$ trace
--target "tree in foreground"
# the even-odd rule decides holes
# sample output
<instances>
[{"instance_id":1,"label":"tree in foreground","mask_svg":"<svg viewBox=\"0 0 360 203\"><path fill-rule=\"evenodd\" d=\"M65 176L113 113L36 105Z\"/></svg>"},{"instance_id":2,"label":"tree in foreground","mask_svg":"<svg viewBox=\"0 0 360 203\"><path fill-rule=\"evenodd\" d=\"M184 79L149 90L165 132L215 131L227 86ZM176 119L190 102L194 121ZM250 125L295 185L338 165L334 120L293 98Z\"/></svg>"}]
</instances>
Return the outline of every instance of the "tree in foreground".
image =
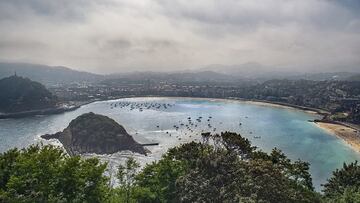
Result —
<instances>
[{"instance_id":1,"label":"tree in foreground","mask_svg":"<svg viewBox=\"0 0 360 203\"><path fill-rule=\"evenodd\" d=\"M103 175L106 168L106 164L101 164L98 159L93 158L89 159L82 159L78 156L69 157L62 149L50 145L42 146L37 145L21 150L13 149L0 155L0 202L104 202L108 191L107 184L107 178Z\"/></svg>"},{"instance_id":2,"label":"tree in foreground","mask_svg":"<svg viewBox=\"0 0 360 203\"><path fill-rule=\"evenodd\" d=\"M118 193L111 197L112 201L119 201L128 203L136 201L132 198L134 192L135 186L134 188L135 178L138 169L140 166L135 160L135 159L131 157L129 158L128 158L124 165L120 164L118 168L117 178L119 182L119 186L116 191L115 189L113 193Z\"/></svg>"},{"instance_id":3,"label":"tree in foreground","mask_svg":"<svg viewBox=\"0 0 360 203\"><path fill-rule=\"evenodd\" d=\"M357 161L349 164L343 164L343 168L337 170L333 172L333 175L324 186L324 191L323 189L325 200L328 202L352 203L360 203L360 166Z\"/></svg>"},{"instance_id":4,"label":"tree in foreground","mask_svg":"<svg viewBox=\"0 0 360 203\"><path fill-rule=\"evenodd\" d=\"M136 180L133 185L135 189L132 195L132 199L138 202L286 202L320 202L320 195L314 191L309 171L309 164L301 161L292 162L279 150L275 149L269 154L256 150L247 139L242 137L238 134L229 132L212 135L209 133L203 134L204 142L200 143L191 142L171 149L165 154L161 160L148 165L136 176Z\"/></svg>"},{"instance_id":5,"label":"tree in foreground","mask_svg":"<svg viewBox=\"0 0 360 203\"><path fill-rule=\"evenodd\" d=\"M139 172L139 164L131 158L118 167L117 178L120 186L113 188L109 187L109 180L104 173L106 169L106 164L102 164L97 158L84 159L77 156L68 156L62 149L52 146L34 146L21 150L14 149L0 154L0 202L141 202L259 202L264 203L321 202L360 203L360 167L357 162L349 164L344 164L343 168L335 171L330 179L324 186L324 195L315 192L309 171L309 164L300 160L292 161L278 149L274 149L271 153L265 153L252 146L250 141L235 133L225 132L220 134L203 133L203 143L191 142L170 149L160 160L147 165Z\"/></svg>"}]
</instances>

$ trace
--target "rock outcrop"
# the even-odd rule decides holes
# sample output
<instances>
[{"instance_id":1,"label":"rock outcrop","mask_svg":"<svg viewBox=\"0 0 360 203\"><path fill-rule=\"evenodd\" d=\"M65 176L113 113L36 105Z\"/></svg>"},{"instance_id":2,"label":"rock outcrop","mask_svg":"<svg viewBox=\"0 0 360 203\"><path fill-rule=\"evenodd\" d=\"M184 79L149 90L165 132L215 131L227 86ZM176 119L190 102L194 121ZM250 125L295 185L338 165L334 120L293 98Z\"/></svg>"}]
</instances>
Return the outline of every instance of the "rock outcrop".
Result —
<instances>
[{"instance_id":1,"label":"rock outcrop","mask_svg":"<svg viewBox=\"0 0 360 203\"><path fill-rule=\"evenodd\" d=\"M91 112L82 115L71 121L68 127L61 132L53 134L47 134L40 137L46 139L58 139L63 145L67 152L71 155L76 155L85 153L108 154L114 153L120 151L127 150L142 154L146 154L144 147L135 141L126 131L122 126L112 119L106 116L95 114Z\"/></svg>"}]
</instances>

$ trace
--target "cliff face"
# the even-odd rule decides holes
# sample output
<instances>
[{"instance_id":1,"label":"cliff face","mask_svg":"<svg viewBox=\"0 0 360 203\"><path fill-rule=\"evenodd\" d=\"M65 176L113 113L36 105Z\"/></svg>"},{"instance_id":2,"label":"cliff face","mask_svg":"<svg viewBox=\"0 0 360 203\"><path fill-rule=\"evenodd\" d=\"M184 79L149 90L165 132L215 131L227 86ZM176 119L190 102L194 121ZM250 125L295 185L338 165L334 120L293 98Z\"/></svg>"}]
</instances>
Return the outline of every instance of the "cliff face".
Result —
<instances>
[{"instance_id":1,"label":"cliff face","mask_svg":"<svg viewBox=\"0 0 360 203\"><path fill-rule=\"evenodd\" d=\"M43 135L42 138L47 139L58 139L70 155L75 155L85 153L109 154L124 150L128 150L134 152L142 154L146 154L145 149L130 136L123 127L108 117L90 112L82 115L71 121L68 127L61 132L51 135Z\"/></svg>"},{"instance_id":2,"label":"cliff face","mask_svg":"<svg viewBox=\"0 0 360 203\"><path fill-rule=\"evenodd\" d=\"M4 78L0 80L0 112L11 113L24 111L44 109L47 108L51 108L55 106L58 99L41 84L37 82L31 80L27 78L20 77L15 75L10 77Z\"/></svg>"}]
</instances>

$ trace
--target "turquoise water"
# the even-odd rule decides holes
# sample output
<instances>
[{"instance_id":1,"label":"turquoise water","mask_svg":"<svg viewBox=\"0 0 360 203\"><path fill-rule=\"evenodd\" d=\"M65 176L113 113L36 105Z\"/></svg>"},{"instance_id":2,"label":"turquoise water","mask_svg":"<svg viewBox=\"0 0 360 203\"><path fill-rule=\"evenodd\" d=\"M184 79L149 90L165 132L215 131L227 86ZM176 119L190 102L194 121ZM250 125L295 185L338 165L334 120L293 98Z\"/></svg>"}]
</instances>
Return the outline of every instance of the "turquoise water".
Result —
<instances>
[{"instance_id":1,"label":"turquoise water","mask_svg":"<svg viewBox=\"0 0 360 203\"><path fill-rule=\"evenodd\" d=\"M236 101L181 98L133 98L113 101L105 101L93 103L82 107L74 111L56 115L17 119L0 120L0 153L14 147L23 147L41 141L40 135L59 131L66 127L71 120L82 114L90 111L109 116L124 126L131 135L140 142L159 142L159 146L149 147L152 155L138 158L146 161L159 159L168 148L190 140L199 139L199 134L204 131L219 132L227 130L237 132L250 139L252 143L267 152L276 147L281 149L293 160L300 159L310 163L314 185L319 189L320 184L325 182L333 170L342 166L343 162L349 162L360 159L360 154L354 151L341 140L314 125L307 121L318 117L315 115L296 110L283 108L266 106ZM170 105L166 108L144 108L141 110L135 107L132 111L129 106L121 108L117 105L121 102L130 102L130 104L153 103ZM202 116L201 123L195 120ZM190 117L193 125L189 124L188 117ZM112 156L111 159L118 159L119 156ZM179 127L177 131L174 125ZM116 102L117 107L113 107ZM206 120L211 117L210 121Z\"/></svg>"}]
</instances>

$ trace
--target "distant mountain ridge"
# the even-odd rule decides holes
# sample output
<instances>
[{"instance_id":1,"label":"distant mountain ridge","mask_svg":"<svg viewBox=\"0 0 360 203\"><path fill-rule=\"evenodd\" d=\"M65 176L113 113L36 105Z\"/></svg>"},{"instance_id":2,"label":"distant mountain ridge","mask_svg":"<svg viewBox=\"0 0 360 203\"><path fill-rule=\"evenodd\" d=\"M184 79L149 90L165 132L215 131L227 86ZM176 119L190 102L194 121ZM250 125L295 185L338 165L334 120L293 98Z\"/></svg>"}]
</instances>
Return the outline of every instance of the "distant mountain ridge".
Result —
<instances>
[{"instance_id":1,"label":"distant mountain ridge","mask_svg":"<svg viewBox=\"0 0 360 203\"><path fill-rule=\"evenodd\" d=\"M242 80L241 78L235 77L228 75L212 71L195 71L191 72L136 72L123 74L119 74L112 76L108 79L103 81L103 83L107 84L123 82L134 82L132 83L148 81L154 83L162 82L177 83L191 83L195 84L202 83L222 83L237 82L241 82Z\"/></svg>"},{"instance_id":2,"label":"distant mountain ridge","mask_svg":"<svg viewBox=\"0 0 360 203\"><path fill-rule=\"evenodd\" d=\"M246 79L252 79L265 80L278 78L285 77L296 74L298 73L291 72L293 73L282 71L274 71L274 67L267 66L254 62L247 62L249 63L231 65L213 64L200 69L200 70L205 71L212 71L228 75L233 75L231 76Z\"/></svg>"},{"instance_id":3,"label":"distant mountain ridge","mask_svg":"<svg viewBox=\"0 0 360 203\"><path fill-rule=\"evenodd\" d=\"M13 75L16 73L20 76L26 77L44 84L47 85L52 85L68 83L83 82L94 82L102 80L104 76L87 72L78 71L68 68L60 66L53 67L44 65L23 63L0 63L0 78L7 77Z\"/></svg>"},{"instance_id":4,"label":"distant mountain ridge","mask_svg":"<svg viewBox=\"0 0 360 203\"><path fill-rule=\"evenodd\" d=\"M148 71L121 73L106 75L96 74L83 71L79 71L60 66L51 66L35 64L21 63L0 63L0 78L11 76L16 72L18 75L26 77L32 80L38 81L47 86L60 84L83 83L95 83L105 81L105 83L114 82L118 80L130 82L143 81L161 81L183 83L238 83L252 81L262 82L274 79L283 79L298 80L302 79L319 81L328 80L358 80L360 73L345 72L306 73L283 71L272 71L277 69L254 62L236 65L228 65L216 64L207 66L203 68L192 70L172 72L156 72Z\"/></svg>"},{"instance_id":5,"label":"distant mountain ridge","mask_svg":"<svg viewBox=\"0 0 360 203\"><path fill-rule=\"evenodd\" d=\"M333 72L308 72L310 73L295 71L280 71L275 67L266 66L255 62L251 62L242 64L234 65L228 65L216 64L210 65L200 69L204 71L212 71L224 74L233 76L234 77L251 79L255 80L264 81L275 79L303 80L301 79L319 81L332 80L347 80L351 79L351 76L358 75L360 76L360 73L348 72L343 71Z\"/></svg>"}]
</instances>

